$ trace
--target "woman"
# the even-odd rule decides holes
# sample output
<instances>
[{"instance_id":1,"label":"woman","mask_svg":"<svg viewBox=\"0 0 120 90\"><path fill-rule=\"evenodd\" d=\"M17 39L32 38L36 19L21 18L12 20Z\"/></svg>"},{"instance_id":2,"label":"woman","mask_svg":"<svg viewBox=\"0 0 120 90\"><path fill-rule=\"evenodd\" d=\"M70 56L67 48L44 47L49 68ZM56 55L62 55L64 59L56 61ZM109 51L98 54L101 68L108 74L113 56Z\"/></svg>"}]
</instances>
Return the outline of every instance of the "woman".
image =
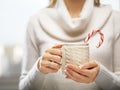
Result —
<instances>
[{"instance_id":1,"label":"woman","mask_svg":"<svg viewBox=\"0 0 120 90\"><path fill-rule=\"evenodd\" d=\"M99 0L51 0L50 6L47 8L42 9L41 11L31 18L27 28L25 57L23 61L22 72L20 79L20 83L19 86L20 90L120 90L120 55L119 57L120 49L120 24L119 26L120 20L120 13L112 10L110 6L108 5L100 5ZM63 76L61 72L61 66L60 61L61 63L62 54L61 50L62 44L60 43L83 43L84 40L88 33L94 29L98 29L102 30L103 34L104 34L105 38L104 42L101 47L97 49L94 45L96 42L98 36L96 35L91 39L89 43L90 49L90 62L86 63L81 66L79 66L68 64L66 66L66 77ZM96 63L96 61L98 62L100 63ZM57 44L59 45L54 45Z\"/></svg>"}]
</instances>

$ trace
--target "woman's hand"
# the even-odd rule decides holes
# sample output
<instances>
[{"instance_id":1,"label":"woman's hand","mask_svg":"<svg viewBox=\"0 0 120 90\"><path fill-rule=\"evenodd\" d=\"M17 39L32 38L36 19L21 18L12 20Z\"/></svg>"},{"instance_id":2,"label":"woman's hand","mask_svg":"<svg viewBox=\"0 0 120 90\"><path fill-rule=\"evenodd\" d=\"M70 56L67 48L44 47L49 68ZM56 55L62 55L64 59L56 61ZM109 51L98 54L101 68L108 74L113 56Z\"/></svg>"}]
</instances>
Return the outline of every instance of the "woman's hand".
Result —
<instances>
[{"instance_id":1,"label":"woman's hand","mask_svg":"<svg viewBox=\"0 0 120 90\"><path fill-rule=\"evenodd\" d=\"M72 79L73 80L77 82L84 83L90 83L94 81L99 71L99 66L95 61L91 61L87 63L86 63L81 66L72 65L70 64L66 65L66 78Z\"/></svg>"},{"instance_id":2,"label":"woman's hand","mask_svg":"<svg viewBox=\"0 0 120 90\"><path fill-rule=\"evenodd\" d=\"M45 74L51 73L55 73L56 72L60 69L61 63L62 54L61 49L62 45L57 45L51 48L52 49L47 49L45 53L42 58L42 61L39 62L38 67L41 72Z\"/></svg>"}]
</instances>

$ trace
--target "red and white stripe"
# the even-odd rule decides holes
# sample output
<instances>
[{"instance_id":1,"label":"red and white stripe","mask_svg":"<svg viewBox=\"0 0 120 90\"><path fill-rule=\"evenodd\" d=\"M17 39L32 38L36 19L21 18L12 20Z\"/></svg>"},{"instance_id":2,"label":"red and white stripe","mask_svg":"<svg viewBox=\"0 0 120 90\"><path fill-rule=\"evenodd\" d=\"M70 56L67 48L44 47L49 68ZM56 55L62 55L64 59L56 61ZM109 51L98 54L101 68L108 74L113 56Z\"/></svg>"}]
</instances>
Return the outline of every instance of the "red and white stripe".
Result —
<instances>
[{"instance_id":1,"label":"red and white stripe","mask_svg":"<svg viewBox=\"0 0 120 90\"><path fill-rule=\"evenodd\" d=\"M84 41L84 43L87 43L92 36L97 33L101 34L100 35L100 40L97 45L96 47L99 48L102 44L104 40L104 34L100 31L102 30L93 30L92 32L88 34L88 35Z\"/></svg>"}]
</instances>

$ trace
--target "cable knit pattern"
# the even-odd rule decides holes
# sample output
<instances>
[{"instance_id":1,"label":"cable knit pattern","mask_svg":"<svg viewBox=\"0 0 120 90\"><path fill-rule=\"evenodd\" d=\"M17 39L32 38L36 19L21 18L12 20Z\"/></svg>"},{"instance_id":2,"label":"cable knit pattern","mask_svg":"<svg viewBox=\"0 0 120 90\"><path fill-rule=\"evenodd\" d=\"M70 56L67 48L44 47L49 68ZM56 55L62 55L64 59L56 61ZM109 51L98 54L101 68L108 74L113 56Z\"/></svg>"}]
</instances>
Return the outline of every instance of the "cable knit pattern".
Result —
<instances>
[{"instance_id":1,"label":"cable knit pattern","mask_svg":"<svg viewBox=\"0 0 120 90\"><path fill-rule=\"evenodd\" d=\"M63 67L62 71L64 72L65 68L65 65L68 63L74 64L79 66L79 65L84 63L87 62L88 62L89 58L89 48L88 44L64 44L62 48L62 69Z\"/></svg>"}]
</instances>

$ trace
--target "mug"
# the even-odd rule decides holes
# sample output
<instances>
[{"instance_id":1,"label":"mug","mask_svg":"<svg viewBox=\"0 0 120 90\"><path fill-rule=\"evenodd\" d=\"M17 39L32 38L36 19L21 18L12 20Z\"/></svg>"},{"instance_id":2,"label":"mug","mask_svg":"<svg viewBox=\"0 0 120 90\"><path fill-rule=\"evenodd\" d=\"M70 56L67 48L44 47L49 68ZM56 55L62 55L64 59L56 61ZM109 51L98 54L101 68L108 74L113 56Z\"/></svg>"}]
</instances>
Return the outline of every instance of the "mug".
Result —
<instances>
[{"instance_id":1,"label":"mug","mask_svg":"<svg viewBox=\"0 0 120 90\"><path fill-rule=\"evenodd\" d=\"M64 70L65 72L65 67L67 64L71 64L78 65L78 66L89 61L89 44L63 44L62 49L61 47L62 55L62 59L61 64L62 62L62 68L61 66L62 70L62 73L65 74Z\"/></svg>"}]
</instances>

